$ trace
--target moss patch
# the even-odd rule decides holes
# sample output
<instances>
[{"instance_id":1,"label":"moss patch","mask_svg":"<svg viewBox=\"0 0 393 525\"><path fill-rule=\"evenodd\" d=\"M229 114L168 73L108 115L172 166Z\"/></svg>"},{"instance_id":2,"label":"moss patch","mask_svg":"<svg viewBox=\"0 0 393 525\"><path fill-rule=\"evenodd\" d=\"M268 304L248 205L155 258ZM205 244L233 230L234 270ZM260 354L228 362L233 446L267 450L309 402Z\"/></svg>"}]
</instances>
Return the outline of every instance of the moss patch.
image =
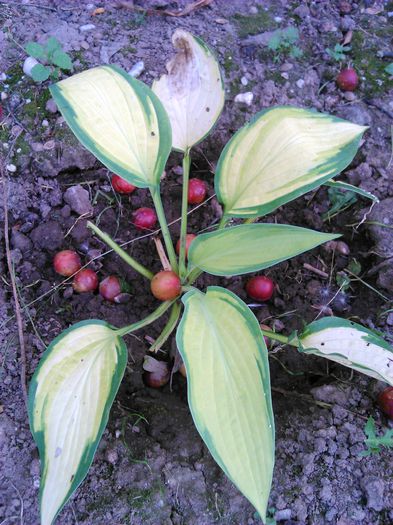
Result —
<instances>
[{"instance_id":1,"label":"moss patch","mask_svg":"<svg viewBox=\"0 0 393 525\"><path fill-rule=\"evenodd\" d=\"M237 27L239 37L244 38L250 35L255 35L265 31L274 29L277 25L274 21L274 17L270 13L259 6L257 14L253 14L247 15L236 14L231 18Z\"/></svg>"},{"instance_id":2,"label":"moss patch","mask_svg":"<svg viewBox=\"0 0 393 525\"><path fill-rule=\"evenodd\" d=\"M369 96L385 92L393 88L393 82L384 70L388 62L379 58L377 53L380 48L377 38L371 38L360 31L356 31L353 36L352 43L352 49L351 54L353 65L358 74L362 79L361 87L364 93ZM393 37L393 27L385 28L383 30L374 31L376 37L380 31L381 31L386 41Z\"/></svg>"}]
</instances>

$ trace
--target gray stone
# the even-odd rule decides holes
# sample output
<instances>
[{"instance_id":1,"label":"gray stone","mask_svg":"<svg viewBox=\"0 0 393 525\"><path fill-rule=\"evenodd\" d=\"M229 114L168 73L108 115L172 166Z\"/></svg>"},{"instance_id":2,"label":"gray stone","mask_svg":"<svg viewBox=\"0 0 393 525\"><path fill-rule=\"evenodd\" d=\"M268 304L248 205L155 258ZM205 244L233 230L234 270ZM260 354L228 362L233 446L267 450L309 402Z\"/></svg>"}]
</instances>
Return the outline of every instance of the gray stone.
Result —
<instances>
[{"instance_id":1,"label":"gray stone","mask_svg":"<svg viewBox=\"0 0 393 525\"><path fill-rule=\"evenodd\" d=\"M81 170L92 169L95 165L96 161L95 157L78 143L76 141L71 135L70 139L60 145L60 147L49 151L44 151L39 155L35 156L32 166L36 168L47 177L55 177L60 173L68 170L77 168Z\"/></svg>"},{"instance_id":2,"label":"gray stone","mask_svg":"<svg viewBox=\"0 0 393 525\"><path fill-rule=\"evenodd\" d=\"M64 200L70 207L74 211L80 215L92 214L93 210L90 200L89 192L80 185L76 185L71 187L67 189L64 195Z\"/></svg>"},{"instance_id":3,"label":"gray stone","mask_svg":"<svg viewBox=\"0 0 393 525\"><path fill-rule=\"evenodd\" d=\"M384 507L384 482L382 479L375 476L367 476L362 480L361 484L367 498L367 506L377 511L382 511Z\"/></svg>"},{"instance_id":4,"label":"gray stone","mask_svg":"<svg viewBox=\"0 0 393 525\"><path fill-rule=\"evenodd\" d=\"M347 402L347 396L345 392L341 390L339 390L336 386L332 385L325 385L311 389L311 393L316 400L325 402L334 403L339 404L337 405L345 406Z\"/></svg>"},{"instance_id":5,"label":"gray stone","mask_svg":"<svg viewBox=\"0 0 393 525\"><path fill-rule=\"evenodd\" d=\"M372 124L372 118L370 112L360 103L354 103L354 104L343 106L338 107L338 116L356 124L365 126Z\"/></svg>"},{"instance_id":6,"label":"gray stone","mask_svg":"<svg viewBox=\"0 0 393 525\"><path fill-rule=\"evenodd\" d=\"M18 249L23 253L30 251L32 248L32 243L30 239L25 235L22 233L18 231L13 231L11 239L11 241L13 248Z\"/></svg>"},{"instance_id":7,"label":"gray stone","mask_svg":"<svg viewBox=\"0 0 393 525\"><path fill-rule=\"evenodd\" d=\"M389 227L379 226L374 224L368 225L368 229L370 236L374 242L373 250L379 255L385 258L393 257L393 198L391 197L383 200L375 205L368 217L368 221L378 222Z\"/></svg>"},{"instance_id":8,"label":"gray stone","mask_svg":"<svg viewBox=\"0 0 393 525\"><path fill-rule=\"evenodd\" d=\"M294 8L293 14L297 15L298 16L302 19L306 18L310 16L310 11L307 5L303 4L300 4L295 10Z\"/></svg>"},{"instance_id":9,"label":"gray stone","mask_svg":"<svg viewBox=\"0 0 393 525\"><path fill-rule=\"evenodd\" d=\"M33 242L36 247L53 251L61 247L63 243L63 234L62 230L60 226L57 222L53 221L49 221L46 223L42 223L36 228L32 231L31 236Z\"/></svg>"},{"instance_id":10,"label":"gray stone","mask_svg":"<svg viewBox=\"0 0 393 525\"><path fill-rule=\"evenodd\" d=\"M48 112L52 113L56 113L58 112L58 108L56 103L53 98L50 98L47 102L45 108Z\"/></svg>"}]
</instances>

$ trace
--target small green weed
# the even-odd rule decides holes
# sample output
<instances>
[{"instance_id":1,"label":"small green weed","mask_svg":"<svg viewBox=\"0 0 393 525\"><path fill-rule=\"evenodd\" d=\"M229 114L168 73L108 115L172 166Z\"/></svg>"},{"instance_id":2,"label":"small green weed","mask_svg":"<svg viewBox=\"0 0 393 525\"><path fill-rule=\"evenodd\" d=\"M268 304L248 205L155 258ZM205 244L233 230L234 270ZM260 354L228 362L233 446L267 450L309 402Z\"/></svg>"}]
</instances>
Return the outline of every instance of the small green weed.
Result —
<instances>
[{"instance_id":1,"label":"small green weed","mask_svg":"<svg viewBox=\"0 0 393 525\"><path fill-rule=\"evenodd\" d=\"M328 196L331 206L329 210L325 213L322 216L323 221L328 221L341 212L345 210L357 202L358 198L355 192L348 190L343 190L340 188L329 187L328 192Z\"/></svg>"},{"instance_id":2,"label":"small green weed","mask_svg":"<svg viewBox=\"0 0 393 525\"><path fill-rule=\"evenodd\" d=\"M50 37L44 45L39 44L35 42L28 42L25 47L25 51L32 57L41 62L32 67L31 74L34 81L38 82L42 82L50 78L55 81L59 79L61 74L62 70L69 71L73 69L72 61L69 55L65 53L60 42L55 37Z\"/></svg>"},{"instance_id":3,"label":"small green weed","mask_svg":"<svg viewBox=\"0 0 393 525\"><path fill-rule=\"evenodd\" d=\"M339 62L344 61L346 57L346 53L347 53L351 50L351 46L346 45L342 45L337 43L334 47L333 49L327 48L325 50L330 57L334 60Z\"/></svg>"},{"instance_id":4,"label":"small green weed","mask_svg":"<svg viewBox=\"0 0 393 525\"><path fill-rule=\"evenodd\" d=\"M288 55L292 58L299 58L303 56L303 52L296 44L299 38L299 30L295 27L290 27L283 29L279 29L274 31L268 43L268 48L274 52L274 61L279 61L282 55Z\"/></svg>"},{"instance_id":5,"label":"small green weed","mask_svg":"<svg viewBox=\"0 0 393 525\"><path fill-rule=\"evenodd\" d=\"M385 434L379 437L376 434L376 428L374 419L370 416L364 428L364 432L367 436L364 442L367 447L367 450L361 452L360 455L363 456L367 456L375 454L379 454L381 451L381 447L389 448L393 448L393 429L390 429L385 432Z\"/></svg>"}]
</instances>

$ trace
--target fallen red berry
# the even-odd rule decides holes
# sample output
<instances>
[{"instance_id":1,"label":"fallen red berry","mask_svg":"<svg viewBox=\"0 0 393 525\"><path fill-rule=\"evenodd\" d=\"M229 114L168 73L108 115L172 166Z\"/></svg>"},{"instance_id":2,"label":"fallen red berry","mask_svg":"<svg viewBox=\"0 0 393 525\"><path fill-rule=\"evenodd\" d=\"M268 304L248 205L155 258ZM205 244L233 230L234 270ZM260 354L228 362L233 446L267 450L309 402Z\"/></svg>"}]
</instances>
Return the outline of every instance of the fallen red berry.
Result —
<instances>
[{"instance_id":1,"label":"fallen red berry","mask_svg":"<svg viewBox=\"0 0 393 525\"><path fill-rule=\"evenodd\" d=\"M122 288L120 279L116 276L112 275L107 277L100 283L99 288L99 292L102 297L107 300L111 302L115 302L115 298L122 293Z\"/></svg>"},{"instance_id":2,"label":"fallen red berry","mask_svg":"<svg viewBox=\"0 0 393 525\"><path fill-rule=\"evenodd\" d=\"M249 280L246 285L246 291L249 296L253 299L259 301L265 301L269 300L272 296L274 291L275 286L273 281L269 278L265 276L257 276Z\"/></svg>"},{"instance_id":3,"label":"fallen red berry","mask_svg":"<svg viewBox=\"0 0 393 525\"><path fill-rule=\"evenodd\" d=\"M336 82L339 88L343 91L354 91L357 87L359 83L359 79L356 71L352 68L347 68L342 70L336 78Z\"/></svg>"},{"instance_id":4,"label":"fallen red berry","mask_svg":"<svg viewBox=\"0 0 393 525\"><path fill-rule=\"evenodd\" d=\"M393 386L392 386L385 388L378 396L378 403L381 409L389 418L393 420Z\"/></svg>"},{"instance_id":5,"label":"fallen red berry","mask_svg":"<svg viewBox=\"0 0 393 525\"><path fill-rule=\"evenodd\" d=\"M170 372L169 367L167 363L164 364L166 365L159 368L161 369L154 371L144 371L142 375L143 380L146 386L153 388L159 388L165 385L169 382L170 376Z\"/></svg>"},{"instance_id":6,"label":"fallen red berry","mask_svg":"<svg viewBox=\"0 0 393 525\"><path fill-rule=\"evenodd\" d=\"M121 194L131 194L136 188L137 187L133 185L124 179L117 175L113 175L111 181L113 189L117 192Z\"/></svg>"},{"instance_id":7,"label":"fallen red berry","mask_svg":"<svg viewBox=\"0 0 393 525\"><path fill-rule=\"evenodd\" d=\"M163 301L170 300L174 299L180 295L181 291L181 283L180 279L176 273L172 271L166 270L158 273L152 278L151 283L151 291L154 296L158 299Z\"/></svg>"},{"instance_id":8,"label":"fallen red berry","mask_svg":"<svg viewBox=\"0 0 393 525\"><path fill-rule=\"evenodd\" d=\"M75 276L72 283L73 288L76 292L80 293L87 292L91 292L97 289L98 285L98 277L96 273L92 269L86 268L79 271Z\"/></svg>"},{"instance_id":9,"label":"fallen red berry","mask_svg":"<svg viewBox=\"0 0 393 525\"><path fill-rule=\"evenodd\" d=\"M186 258L188 255L188 251L190 246L192 242L196 237L196 235L194 234L186 234L186 241L185 252ZM176 244L176 252L179 256L180 252L180 239L179 239Z\"/></svg>"},{"instance_id":10,"label":"fallen red berry","mask_svg":"<svg viewBox=\"0 0 393 525\"><path fill-rule=\"evenodd\" d=\"M53 263L55 272L63 276L68 277L79 271L82 265L79 255L75 251L71 250L64 250L59 252L55 255Z\"/></svg>"},{"instance_id":11,"label":"fallen red berry","mask_svg":"<svg viewBox=\"0 0 393 525\"><path fill-rule=\"evenodd\" d=\"M133 223L137 229L142 230L149 230L153 229L157 221L157 216L154 210L150 208L138 208L133 214Z\"/></svg>"},{"instance_id":12,"label":"fallen red berry","mask_svg":"<svg viewBox=\"0 0 393 525\"><path fill-rule=\"evenodd\" d=\"M207 190L205 182L197 178L189 179L188 198L188 204L199 204L204 200L206 196Z\"/></svg>"}]
</instances>

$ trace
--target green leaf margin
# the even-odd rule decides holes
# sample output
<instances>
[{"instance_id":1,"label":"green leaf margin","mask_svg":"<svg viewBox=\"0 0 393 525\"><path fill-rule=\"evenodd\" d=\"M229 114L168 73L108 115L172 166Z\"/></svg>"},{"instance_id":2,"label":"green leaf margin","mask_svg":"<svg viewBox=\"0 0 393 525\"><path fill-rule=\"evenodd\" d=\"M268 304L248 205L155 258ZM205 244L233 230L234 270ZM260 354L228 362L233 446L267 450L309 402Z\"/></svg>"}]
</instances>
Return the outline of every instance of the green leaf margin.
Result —
<instances>
[{"instance_id":1,"label":"green leaf margin","mask_svg":"<svg viewBox=\"0 0 393 525\"><path fill-rule=\"evenodd\" d=\"M113 160L106 157L100 150L95 143L77 122L76 113L70 106L66 98L62 95L61 90L56 84L49 87L51 94L68 125L82 145L87 149L111 171L139 188L158 188L160 183L160 179L163 172L172 147L172 132L169 118L160 100L148 86L142 82L132 77L119 67L114 65L105 65L100 67L120 75L126 80L138 97L145 110L145 113L150 122L151 110L147 102L148 98L152 103L157 116L159 131L159 138L160 142L157 159L153 172L153 176L156 180L155 184L151 184L142 179L137 175L118 165Z\"/></svg>"},{"instance_id":2,"label":"green leaf margin","mask_svg":"<svg viewBox=\"0 0 393 525\"><path fill-rule=\"evenodd\" d=\"M231 304L243 317L247 325L258 344L261 363L256 362L261 378L261 382L264 386L265 395L267 410L270 418L272 438L272 448L271 452L274 462L275 452L275 424L271 394L270 371L268 359L268 351L260 327L258 320L248 306L235 294L229 290L218 286L209 286L205 294L197 289L190 290L182 296L182 301L184 305L184 312L176 333L176 343L179 352L187 369L189 369L189 363L184 349L183 332L183 326L186 321L188 311L190 307L188 303L192 296L199 294L206 295L211 291L219 291L224 295L228 295L238 303L236 307L232 302ZM212 437L208 431L207 433L199 431L198 421L191 402L191 383L192 379L188 375L187 386L187 397L190 410L194 424L214 459L228 478L237 487L236 481L230 476L213 443Z\"/></svg>"},{"instance_id":3,"label":"green leaf margin","mask_svg":"<svg viewBox=\"0 0 393 525\"><path fill-rule=\"evenodd\" d=\"M111 408L123 378L127 362L128 355L127 348L122 338L117 337L118 341L117 349L117 353L119 361L117 368L112 380L112 386L109 397L105 405L96 441L87 446L82 456L80 463L69 490L53 519L53 523L73 493L84 480L93 461L95 453L107 424ZM112 330L114 329L104 321L95 319L82 321L73 325L62 332L53 340L43 354L31 380L29 387L28 400L28 413L30 429L39 451L41 470L41 478L39 496L40 506L45 480L42 476L44 466L46 462L44 431L35 432L33 424L34 416L34 403L38 386L37 379L42 366L54 347L67 335L79 327L91 324L103 325Z\"/></svg>"},{"instance_id":4,"label":"green leaf margin","mask_svg":"<svg viewBox=\"0 0 393 525\"><path fill-rule=\"evenodd\" d=\"M324 177L310 183L266 204L249 208L241 208L235 213L227 214L224 207L224 216L246 218L261 217L273 211L279 207L322 185L328 180L344 170L352 161L356 154L366 127L364 131L360 132L358 137L354 139L341 149L340 153L328 160L332 166L336 165L336 171L334 174L330 173ZM263 110L255 114L250 121L237 131L225 146L221 154L217 164L214 180L215 193L219 202L223 203L223 199L219 189L219 184L223 162L232 144L236 139L239 134L244 132L255 124L261 118L270 112L279 109L298 109L308 113L310 117L319 118L328 118L334 122L348 122L344 120L329 114L292 106L285 106L281 105ZM317 173L319 166L329 165L327 162L323 164L315 167L312 171Z\"/></svg>"},{"instance_id":5,"label":"green leaf margin","mask_svg":"<svg viewBox=\"0 0 393 525\"><path fill-rule=\"evenodd\" d=\"M228 276L241 275L249 273L253 273L270 267L290 259L315 248L328 241L341 237L341 234L332 234L319 232L305 228L289 225L281 224L261 223L257 224L243 224L198 235L193 241L190 246L188 254L188 260L189 264L188 273L195 267L200 269L207 273L217 276ZM267 226L271 228L279 230L284 228L293 231L298 231L302 230L306 232L312 232L319 235L321 240L312 245L308 249L297 251L291 255L269 261L266 264L250 265L237 272L223 270L219 272L211 272L206 265L193 263L193 255L198 246L207 239L224 236L235 229L252 229L256 230L256 235L260 229L263 236L263 231Z\"/></svg>"}]
</instances>

